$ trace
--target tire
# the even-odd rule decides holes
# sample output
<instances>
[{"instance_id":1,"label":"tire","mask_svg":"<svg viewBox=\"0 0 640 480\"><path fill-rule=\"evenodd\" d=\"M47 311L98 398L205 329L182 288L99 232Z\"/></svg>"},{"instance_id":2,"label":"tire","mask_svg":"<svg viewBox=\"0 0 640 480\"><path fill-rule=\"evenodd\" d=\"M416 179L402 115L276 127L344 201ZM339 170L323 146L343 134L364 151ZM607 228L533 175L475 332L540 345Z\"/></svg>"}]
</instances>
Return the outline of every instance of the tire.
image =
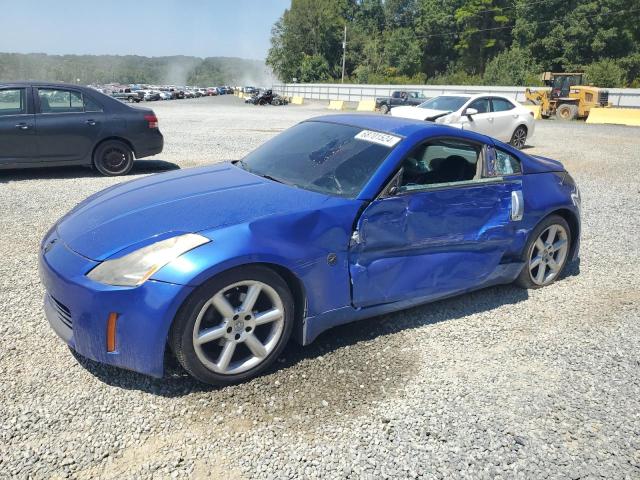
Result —
<instances>
[{"instance_id":1,"label":"tire","mask_svg":"<svg viewBox=\"0 0 640 480\"><path fill-rule=\"evenodd\" d=\"M570 228L565 219L557 215L551 215L543 220L531 233L524 250L522 258L525 263L524 267L515 282L517 286L527 289L535 289L550 285L560 277L566 266L569 257L572 235ZM549 235L554 235L553 241L549 243ZM549 245L554 247L549 250Z\"/></svg>"},{"instance_id":2,"label":"tire","mask_svg":"<svg viewBox=\"0 0 640 480\"><path fill-rule=\"evenodd\" d=\"M213 278L195 290L179 309L169 333L169 343L178 361L187 372L201 382L213 385L229 385L243 382L257 376L270 366L280 354L290 338L294 321L294 299L285 281L274 271L262 266L246 266L227 271ZM250 288L259 292L250 306L242 307L249 296ZM196 340L198 335L202 337L204 333L208 335L200 345ZM272 313L270 317L265 317L265 312L281 311L280 315Z\"/></svg>"},{"instance_id":3,"label":"tire","mask_svg":"<svg viewBox=\"0 0 640 480\"><path fill-rule=\"evenodd\" d=\"M515 130L513 134L509 143L514 147L520 150L526 145L526 141L528 133L527 128L523 125L519 125Z\"/></svg>"},{"instance_id":4,"label":"tire","mask_svg":"<svg viewBox=\"0 0 640 480\"><path fill-rule=\"evenodd\" d=\"M383 114L387 114L390 110L389 106L386 104L382 104L380 108L380 112Z\"/></svg>"},{"instance_id":5,"label":"tire","mask_svg":"<svg viewBox=\"0 0 640 480\"><path fill-rule=\"evenodd\" d=\"M123 142L115 140L111 140L101 143L95 151L93 157L93 164L100 173L106 176L117 176L127 174L132 168L134 160L134 156L130 147Z\"/></svg>"},{"instance_id":6,"label":"tire","mask_svg":"<svg viewBox=\"0 0 640 480\"><path fill-rule=\"evenodd\" d=\"M577 105L564 103L558 106L556 110L556 117L558 120L567 121L576 120L578 113L578 109Z\"/></svg>"},{"instance_id":7,"label":"tire","mask_svg":"<svg viewBox=\"0 0 640 480\"><path fill-rule=\"evenodd\" d=\"M128 102L130 103L134 103L135 101L136 100L132 97L128 97Z\"/></svg>"}]
</instances>

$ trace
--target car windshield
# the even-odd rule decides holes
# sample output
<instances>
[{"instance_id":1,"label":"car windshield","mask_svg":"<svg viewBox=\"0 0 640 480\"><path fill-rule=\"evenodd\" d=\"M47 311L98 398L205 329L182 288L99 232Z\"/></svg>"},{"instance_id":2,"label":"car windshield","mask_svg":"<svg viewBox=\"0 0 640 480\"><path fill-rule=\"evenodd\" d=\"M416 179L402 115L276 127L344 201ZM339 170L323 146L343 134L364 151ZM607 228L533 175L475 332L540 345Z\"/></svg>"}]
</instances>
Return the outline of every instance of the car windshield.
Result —
<instances>
[{"instance_id":1,"label":"car windshield","mask_svg":"<svg viewBox=\"0 0 640 480\"><path fill-rule=\"evenodd\" d=\"M462 107L469 99L469 97L457 96L439 96L426 101L419 105L419 108L431 109L435 110L446 111L456 111Z\"/></svg>"},{"instance_id":2,"label":"car windshield","mask_svg":"<svg viewBox=\"0 0 640 480\"><path fill-rule=\"evenodd\" d=\"M293 127L273 138L249 154L235 165L258 175L283 183L308 190L351 198L355 198L396 144L400 141L400 137L346 125L312 121L307 121Z\"/></svg>"}]
</instances>

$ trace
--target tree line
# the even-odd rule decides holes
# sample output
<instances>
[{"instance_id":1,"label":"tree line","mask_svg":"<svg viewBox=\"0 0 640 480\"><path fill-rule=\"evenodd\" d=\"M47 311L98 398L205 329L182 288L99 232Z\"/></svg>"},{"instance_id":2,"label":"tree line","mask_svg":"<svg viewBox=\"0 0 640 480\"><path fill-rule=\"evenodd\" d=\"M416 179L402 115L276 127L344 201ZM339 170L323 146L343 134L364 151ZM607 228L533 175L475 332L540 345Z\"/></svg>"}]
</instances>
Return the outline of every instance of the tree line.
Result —
<instances>
[{"instance_id":1,"label":"tree line","mask_svg":"<svg viewBox=\"0 0 640 480\"><path fill-rule=\"evenodd\" d=\"M348 81L363 83L526 85L539 85L541 71L584 71L589 82L604 87L640 87L640 3L636 0L292 0L291 5L273 27L267 62L282 81L317 82L338 82L342 75L343 31L347 28L345 74Z\"/></svg>"},{"instance_id":2,"label":"tree line","mask_svg":"<svg viewBox=\"0 0 640 480\"><path fill-rule=\"evenodd\" d=\"M207 86L252 83L262 84L267 76L264 63L260 61L226 57L202 58L187 56L150 57L130 55L126 56L108 55L59 55L0 53L0 81L35 80L90 84L120 83L125 84L167 84Z\"/></svg>"}]
</instances>

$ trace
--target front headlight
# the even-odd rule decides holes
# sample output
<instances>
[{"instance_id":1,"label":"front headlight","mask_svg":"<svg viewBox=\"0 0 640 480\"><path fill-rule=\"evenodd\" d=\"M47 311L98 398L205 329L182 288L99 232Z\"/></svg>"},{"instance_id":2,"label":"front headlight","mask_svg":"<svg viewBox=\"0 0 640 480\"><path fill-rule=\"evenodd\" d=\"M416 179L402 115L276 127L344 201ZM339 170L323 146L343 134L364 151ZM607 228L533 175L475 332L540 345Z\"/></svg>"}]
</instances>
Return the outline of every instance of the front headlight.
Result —
<instances>
[{"instance_id":1,"label":"front headlight","mask_svg":"<svg viewBox=\"0 0 640 480\"><path fill-rule=\"evenodd\" d=\"M86 277L97 282L114 286L137 286L143 283L161 268L185 253L210 241L209 239L200 235L189 233L159 241L116 259L104 261L89 272Z\"/></svg>"}]
</instances>

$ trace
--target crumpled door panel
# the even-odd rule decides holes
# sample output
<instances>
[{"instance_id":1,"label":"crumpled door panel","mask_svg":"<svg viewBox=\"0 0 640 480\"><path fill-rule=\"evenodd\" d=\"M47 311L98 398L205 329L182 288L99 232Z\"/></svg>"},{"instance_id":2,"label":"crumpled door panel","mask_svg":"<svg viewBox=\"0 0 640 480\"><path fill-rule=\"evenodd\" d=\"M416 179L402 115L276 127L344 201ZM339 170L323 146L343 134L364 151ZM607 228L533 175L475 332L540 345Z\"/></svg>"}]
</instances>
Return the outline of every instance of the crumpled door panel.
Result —
<instances>
[{"instance_id":1,"label":"crumpled door panel","mask_svg":"<svg viewBox=\"0 0 640 480\"><path fill-rule=\"evenodd\" d=\"M493 273L512 240L514 227L510 219L511 191L520 187L520 182L505 182L413 192L375 201L364 211L358 225L359 243L351 247L350 268L354 305L358 307L398 301L415 296L443 296L479 285Z\"/></svg>"}]
</instances>

